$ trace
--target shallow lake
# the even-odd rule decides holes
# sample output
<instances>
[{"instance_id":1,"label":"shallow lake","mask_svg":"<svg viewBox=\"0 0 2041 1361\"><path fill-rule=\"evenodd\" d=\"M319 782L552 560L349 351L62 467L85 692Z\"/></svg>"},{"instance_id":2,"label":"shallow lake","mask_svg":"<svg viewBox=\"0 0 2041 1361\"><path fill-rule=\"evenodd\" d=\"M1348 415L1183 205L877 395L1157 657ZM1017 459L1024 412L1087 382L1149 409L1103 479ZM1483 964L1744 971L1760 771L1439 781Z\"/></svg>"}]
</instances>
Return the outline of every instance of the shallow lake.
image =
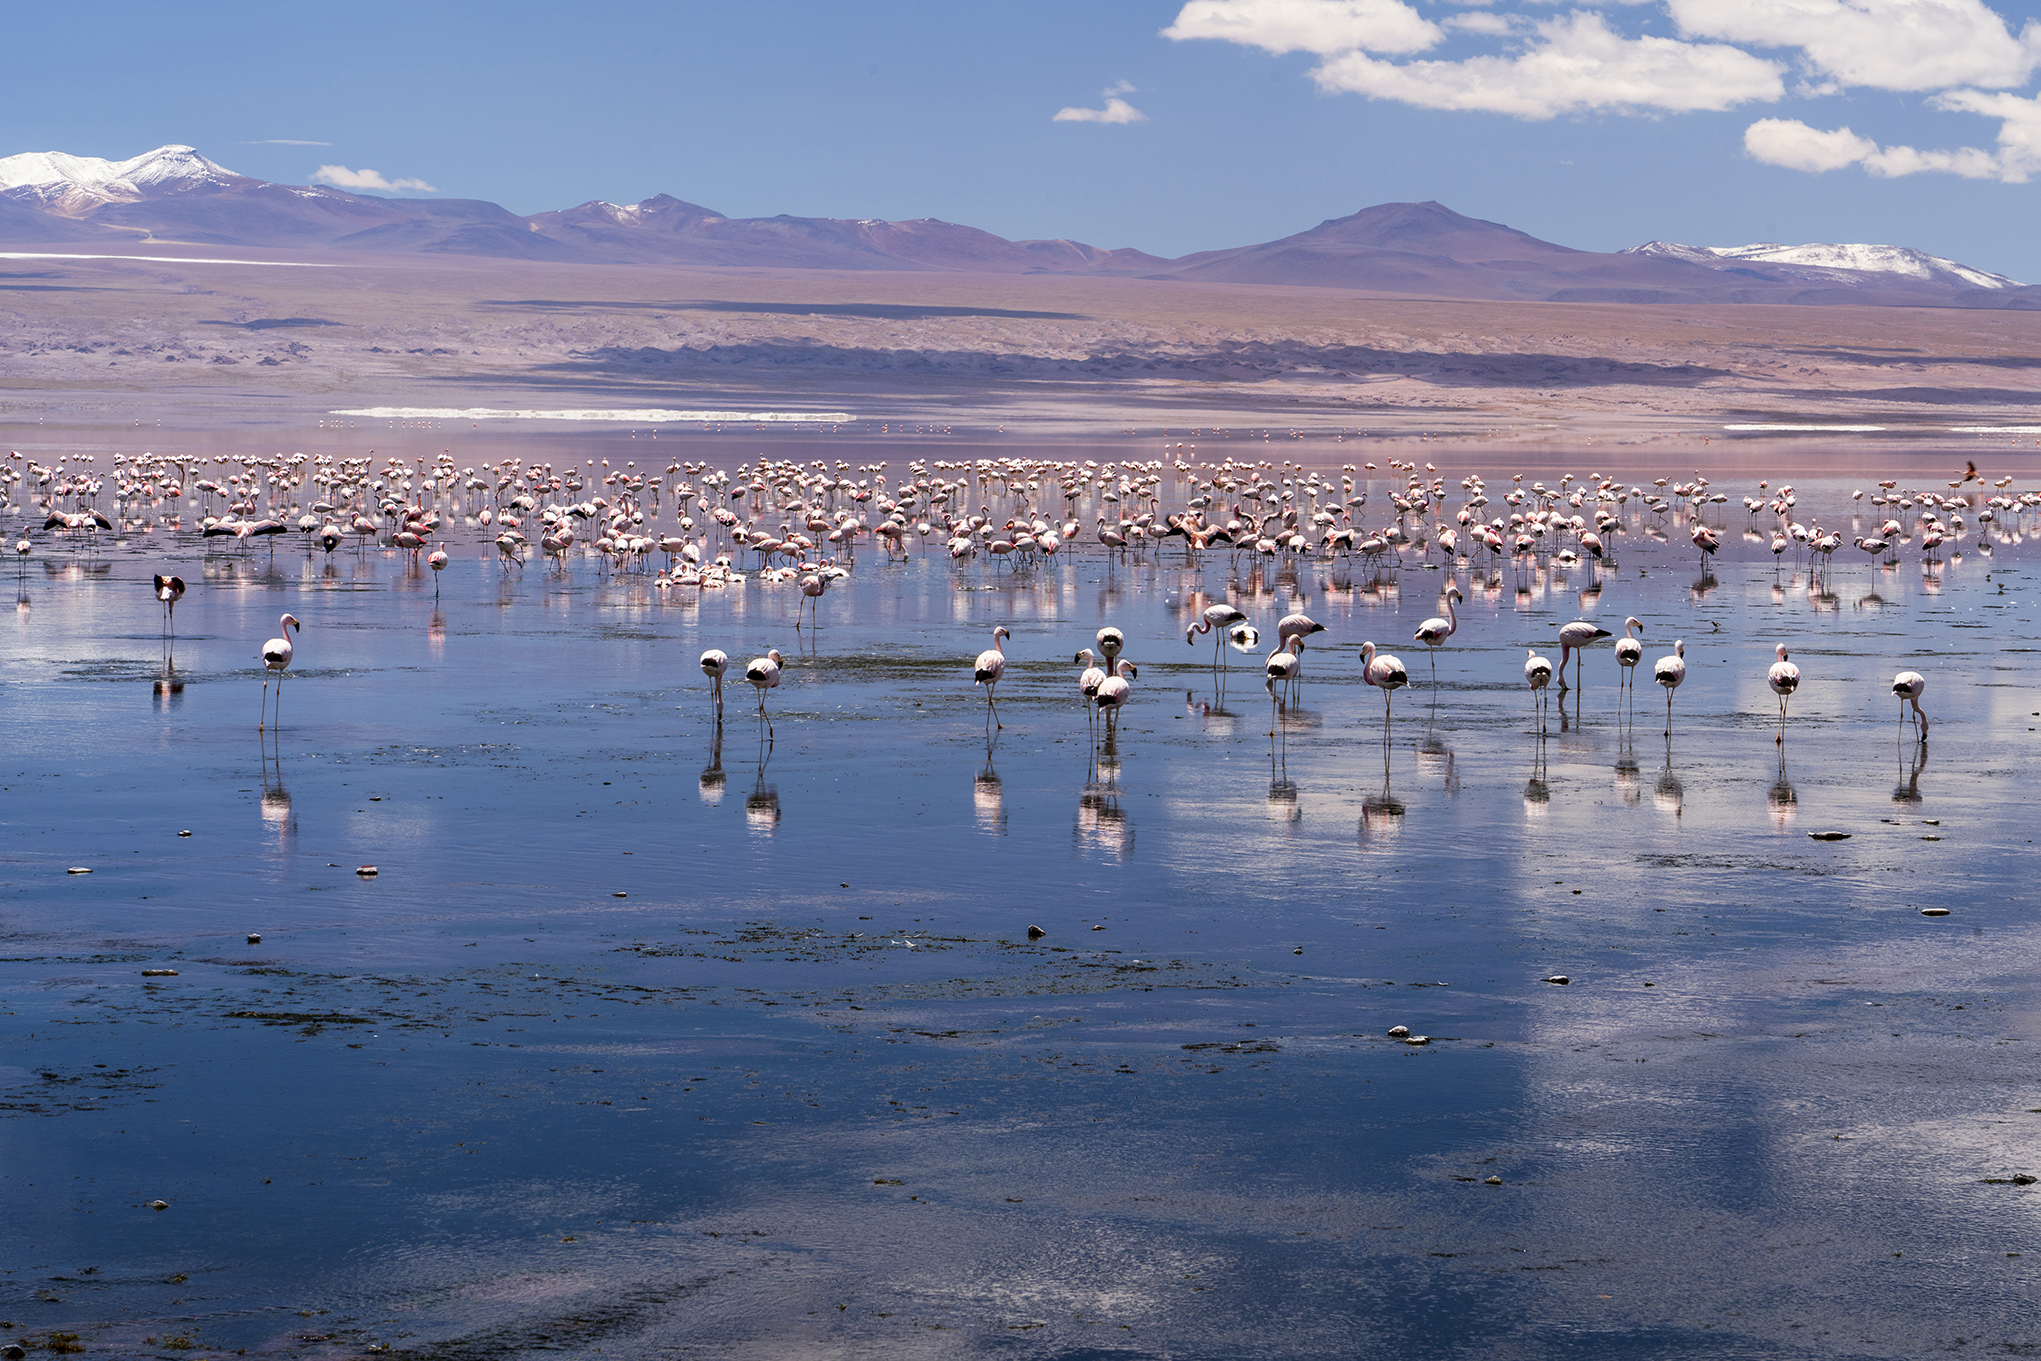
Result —
<instances>
[{"instance_id":1,"label":"shallow lake","mask_svg":"<svg viewBox=\"0 0 2041 1361\"><path fill-rule=\"evenodd\" d=\"M532 1353L1451 1357L1879 1356L2041 1346L2037 1171L2035 836L2035 571L2017 520L1970 527L1929 567L1911 544L1889 568L1846 546L1822 575L1751 540L1739 502L1707 510L1727 542L1704 570L1683 526L1631 502L1601 568L1269 559L1167 545L1121 561L1089 545L1036 568L864 545L798 631L793 584L670 589L583 556L506 568L483 530L450 515L444 573L389 547L200 543L190 530L101 535L97 549L36 533L0 665L0 1012L1 1317L24 1342L74 1332L93 1354L514 1356ZM1642 621L1644 672L1628 707L1605 639L1540 734L1522 662L1577 617L1620 633ZM1095 739L1071 656L1112 624L1140 672L1111 742ZM1260 677L1279 617L1315 618L1296 702L1274 706ZM286 610L303 623L276 722L258 734L259 649ZM1183 634L1209 602L1235 603L1264 635L1249 656ZM1850 536L1879 519L1848 498L1872 479L1825 476L1797 494ZM785 657L767 741L739 667L772 646ZM1012 630L994 728L970 664L999 624ZM1783 641L1804 673L1781 742L1766 670ZM1360 679L1363 641L1401 656L1412 680L1389 701ZM1918 743L1889 687L1899 669L1924 672L1931 740ZM720 735L696 657L712 646L735 658ZM1433 656L1411 638L1455 582L1459 632ZM172 670L149 578L182 574ZM1649 672L1679 638L1689 667L1671 712ZM1363 478L1374 523L1391 483Z\"/></svg>"}]
</instances>

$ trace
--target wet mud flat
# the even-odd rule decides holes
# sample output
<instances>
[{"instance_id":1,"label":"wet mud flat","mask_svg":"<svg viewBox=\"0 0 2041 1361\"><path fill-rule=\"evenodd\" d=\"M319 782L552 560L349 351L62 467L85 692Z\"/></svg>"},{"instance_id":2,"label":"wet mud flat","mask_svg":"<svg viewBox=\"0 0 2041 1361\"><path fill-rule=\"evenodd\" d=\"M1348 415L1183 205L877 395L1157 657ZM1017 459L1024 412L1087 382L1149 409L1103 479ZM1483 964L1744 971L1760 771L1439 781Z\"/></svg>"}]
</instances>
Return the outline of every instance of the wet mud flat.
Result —
<instances>
[{"instance_id":1,"label":"wet mud flat","mask_svg":"<svg viewBox=\"0 0 2041 1361\"><path fill-rule=\"evenodd\" d=\"M1361 641L1404 638L1434 610L1443 573L1077 561L1037 574L865 561L827 597L817 639L787 646L796 597L754 590L684 603L582 567L510 581L472 545L433 588L376 551L346 565L192 554L171 689L146 584L161 544L24 573L0 716L0 1150L9 1245L0 1272L0 1333L40 1352L130 1356L877 1355L1891 1357L2032 1350L2041 1088L2034 1061L2033 803L2030 573L2017 543L1928 572L1839 564L1825 589L1765 560L1697 565L1640 534L1618 575L1471 579L1458 637L1393 705L1358 680ZM1626 721L1605 652L1540 741L1516 668L1580 614L1645 618L1650 658L1683 636L1691 669L1668 740L1655 692ZM1263 625L1299 604L1329 626L1297 704L1276 712L1242 660L1221 689L1182 616L1203 597L1236 599ZM1065 662L1106 621L1126 629L1143 676L1110 750L1092 743ZM708 646L787 653L770 745L735 694L719 741L692 658ZM277 732L256 736L253 648L286 607L306 622ZM967 668L995 622L1014 626L1002 729L989 732ZM1930 673L1931 743L1898 733L1886 685L1901 664ZM1782 637L1809 673L1781 751L1763 668Z\"/></svg>"}]
</instances>

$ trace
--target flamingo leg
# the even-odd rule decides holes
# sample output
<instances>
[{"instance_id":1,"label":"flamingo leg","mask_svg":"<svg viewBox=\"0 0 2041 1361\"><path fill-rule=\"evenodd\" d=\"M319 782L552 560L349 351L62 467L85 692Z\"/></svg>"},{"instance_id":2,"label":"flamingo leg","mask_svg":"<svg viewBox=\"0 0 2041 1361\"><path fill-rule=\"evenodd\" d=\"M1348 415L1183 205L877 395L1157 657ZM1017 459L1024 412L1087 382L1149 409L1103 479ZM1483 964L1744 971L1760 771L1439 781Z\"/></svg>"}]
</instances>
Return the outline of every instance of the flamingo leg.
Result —
<instances>
[{"instance_id":1,"label":"flamingo leg","mask_svg":"<svg viewBox=\"0 0 2041 1361\"><path fill-rule=\"evenodd\" d=\"M258 723L258 732L262 732L266 725L268 714L268 697L269 677L266 670L265 675L261 710Z\"/></svg>"},{"instance_id":2,"label":"flamingo leg","mask_svg":"<svg viewBox=\"0 0 2041 1361\"><path fill-rule=\"evenodd\" d=\"M1667 724L1664 735L1669 738L1670 734L1670 726L1672 714L1672 702L1673 694L1672 690L1669 686L1667 689Z\"/></svg>"}]
</instances>

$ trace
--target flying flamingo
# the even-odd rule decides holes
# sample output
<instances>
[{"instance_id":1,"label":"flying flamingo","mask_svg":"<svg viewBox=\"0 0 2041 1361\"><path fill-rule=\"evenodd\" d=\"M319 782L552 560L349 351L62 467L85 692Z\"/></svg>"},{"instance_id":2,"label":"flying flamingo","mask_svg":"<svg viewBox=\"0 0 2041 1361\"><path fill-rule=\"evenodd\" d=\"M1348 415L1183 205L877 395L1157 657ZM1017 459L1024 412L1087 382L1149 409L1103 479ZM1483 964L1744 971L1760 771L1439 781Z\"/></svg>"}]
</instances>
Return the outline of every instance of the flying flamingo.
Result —
<instances>
[{"instance_id":1,"label":"flying flamingo","mask_svg":"<svg viewBox=\"0 0 2041 1361\"><path fill-rule=\"evenodd\" d=\"M1546 730L1544 711L1546 700L1546 688L1555 672L1550 658L1539 654L1533 649L1527 649L1527 658L1522 672L1532 692L1541 736Z\"/></svg>"},{"instance_id":2,"label":"flying flamingo","mask_svg":"<svg viewBox=\"0 0 2041 1361\"><path fill-rule=\"evenodd\" d=\"M1457 630L1457 617L1454 604L1465 599L1457 585L1450 585L1445 593L1446 616L1427 619L1415 632L1415 640L1428 645L1428 655L1431 659L1431 684L1434 692L1436 688L1436 649L1445 643Z\"/></svg>"},{"instance_id":3,"label":"flying flamingo","mask_svg":"<svg viewBox=\"0 0 2041 1361\"><path fill-rule=\"evenodd\" d=\"M1928 718L1921 709L1919 701L1926 688L1926 679L1920 673L1912 671L1902 671L1895 676L1892 686L1892 691L1902 704L1911 703L1917 732L1921 742L1925 744L1928 725ZM1907 715L1902 707L1902 722Z\"/></svg>"},{"instance_id":4,"label":"flying flamingo","mask_svg":"<svg viewBox=\"0 0 2041 1361\"><path fill-rule=\"evenodd\" d=\"M269 677L274 674L277 680L278 723L280 728L281 681L293 658L294 648L290 635L293 629L301 630L301 623L289 614L283 614L280 623L280 636L269 640L262 645L260 656L265 668L263 711L258 723L258 732L262 731L268 714Z\"/></svg>"},{"instance_id":5,"label":"flying flamingo","mask_svg":"<svg viewBox=\"0 0 2041 1361\"><path fill-rule=\"evenodd\" d=\"M1797 690L1801 680L1800 669L1788 660L1788 651L1786 645L1782 643L1775 648L1777 660L1768 671L1767 677L1768 685L1779 698L1780 726L1775 742L1782 745L1789 697Z\"/></svg>"},{"instance_id":6,"label":"flying flamingo","mask_svg":"<svg viewBox=\"0 0 2041 1361\"><path fill-rule=\"evenodd\" d=\"M1128 677L1138 678L1138 671L1133 665L1113 657L1108 659L1107 675L1098 688L1094 702L1097 710L1106 715L1108 738L1116 733L1117 715L1130 696L1131 690Z\"/></svg>"},{"instance_id":7,"label":"flying flamingo","mask_svg":"<svg viewBox=\"0 0 2041 1361\"><path fill-rule=\"evenodd\" d=\"M718 729L721 725L723 713L723 680L730 661L726 653L718 649L709 649L702 653L699 662L700 668L709 679Z\"/></svg>"},{"instance_id":8,"label":"flying flamingo","mask_svg":"<svg viewBox=\"0 0 2041 1361\"><path fill-rule=\"evenodd\" d=\"M155 596L165 607L165 631L171 646L174 650L174 606L185 593L186 585L181 577L156 574L153 578Z\"/></svg>"},{"instance_id":9,"label":"flying flamingo","mask_svg":"<svg viewBox=\"0 0 2041 1361\"><path fill-rule=\"evenodd\" d=\"M1389 731L1391 695L1395 689L1403 687L1408 681L1407 671L1400 659L1390 654L1378 654L1373 641L1365 641L1362 648L1364 682L1383 690L1385 703L1385 741Z\"/></svg>"},{"instance_id":10,"label":"flying flamingo","mask_svg":"<svg viewBox=\"0 0 2041 1361\"><path fill-rule=\"evenodd\" d=\"M783 659L776 649L768 649L766 656L750 660L745 671L745 679L755 687L758 695L758 713L767 723L769 738L775 735L770 716L765 707L765 697L767 690L778 687ZM718 678L717 692L720 699L720 678Z\"/></svg>"},{"instance_id":11,"label":"flying flamingo","mask_svg":"<svg viewBox=\"0 0 2041 1361\"><path fill-rule=\"evenodd\" d=\"M995 696L996 686L1003 676L1007 662L1003 654L1002 640L1011 636L1009 630L1003 625L993 629L993 647L980 653L975 661L974 683L985 686L989 717L1000 727L1004 727L997 717Z\"/></svg>"},{"instance_id":12,"label":"flying flamingo","mask_svg":"<svg viewBox=\"0 0 2041 1361\"><path fill-rule=\"evenodd\" d=\"M1670 729L1673 693L1684 680L1686 673L1683 640L1676 640L1674 652L1657 660L1654 667L1654 680L1665 689L1667 696L1667 724L1665 736L1670 737Z\"/></svg>"},{"instance_id":13,"label":"flying flamingo","mask_svg":"<svg viewBox=\"0 0 2041 1361\"><path fill-rule=\"evenodd\" d=\"M1642 628L1641 621L1633 616L1625 619L1625 636L1614 644L1615 657L1622 670L1619 674L1621 683L1628 688L1634 702L1634 673L1642 658L1643 648L1636 635Z\"/></svg>"},{"instance_id":14,"label":"flying flamingo","mask_svg":"<svg viewBox=\"0 0 2041 1361\"><path fill-rule=\"evenodd\" d=\"M1612 636L1610 631L1601 628L1588 621L1581 620L1564 625L1558 634L1563 648L1558 671L1559 688L1562 692L1569 688L1566 683L1564 672L1569 657L1584 651L1586 647L1599 640ZM1580 682L1580 662L1575 659L1576 682Z\"/></svg>"}]
</instances>

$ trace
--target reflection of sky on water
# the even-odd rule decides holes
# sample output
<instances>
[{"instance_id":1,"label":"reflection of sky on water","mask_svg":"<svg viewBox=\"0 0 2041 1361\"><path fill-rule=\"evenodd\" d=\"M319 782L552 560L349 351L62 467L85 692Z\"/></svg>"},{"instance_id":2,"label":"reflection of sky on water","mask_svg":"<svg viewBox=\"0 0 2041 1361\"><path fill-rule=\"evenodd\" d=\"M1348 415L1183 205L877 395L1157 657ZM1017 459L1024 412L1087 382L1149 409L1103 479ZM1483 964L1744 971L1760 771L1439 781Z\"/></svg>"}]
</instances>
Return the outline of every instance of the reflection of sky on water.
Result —
<instances>
[{"instance_id":1,"label":"reflection of sky on water","mask_svg":"<svg viewBox=\"0 0 2041 1361\"><path fill-rule=\"evenodd\" d=\"M1461 631L1395 697L1388 741L1357 650L1370 637L1414 664L1447 573L1320 564L1071 562L1033 573L865 553L797 641L792 588L667 593L581 565L508 574L465 540L434 589L396 556L259 551L184 562L175 678L163 672L151 553L31 564L8 656L4 1000L16 1035L1 1058L12 1223L45 1263L0 1282L1 1317L95 1332L116 1353L200 1307L204 1346L266 1346L306 1307L340 1340L507 1355L536 1337L626 1353L765 1337L771 1350L964 1350L1000 1337L1045 1351L1371 1356L1756 1353L1917 1355L1961 1337L2026 1344L2033 1263L2018 1187L1984 1184L2024 1168L2037 943L2026 901L2031 581L2017 544L1922 571L1840 557L1824 582L1732 534L1706 582L1674 524L1663 547L1627 535L1605 569L1459 571ZM1520 662L1578 614L1644 621L1645 666L1629 724L1606 642L1538 739ZM1272 705L1253 656L1183 643L1186 621L1214 601L1237 603L1264 634L1294 608L1321 621L1295 701ZM1068 659L1112 622L1143 672L1110 750L1093 748ZM695 656L787 656L769 745L739 685L718 735ZM255 738L253 649L286 607L304 621L281 732ZM995 622L1014 628L993 742L968 667ZM1765 669L1782 639L1806 674L1779 751ZM1888 683L1903 666L1929 675L1930 749L1902 726ZM1683 636L1689 668L1668 740L1649 665ZM1420 1049L1382 1038L1395 1023L1434 1037Z\"/></svg>"}]
</instances>

